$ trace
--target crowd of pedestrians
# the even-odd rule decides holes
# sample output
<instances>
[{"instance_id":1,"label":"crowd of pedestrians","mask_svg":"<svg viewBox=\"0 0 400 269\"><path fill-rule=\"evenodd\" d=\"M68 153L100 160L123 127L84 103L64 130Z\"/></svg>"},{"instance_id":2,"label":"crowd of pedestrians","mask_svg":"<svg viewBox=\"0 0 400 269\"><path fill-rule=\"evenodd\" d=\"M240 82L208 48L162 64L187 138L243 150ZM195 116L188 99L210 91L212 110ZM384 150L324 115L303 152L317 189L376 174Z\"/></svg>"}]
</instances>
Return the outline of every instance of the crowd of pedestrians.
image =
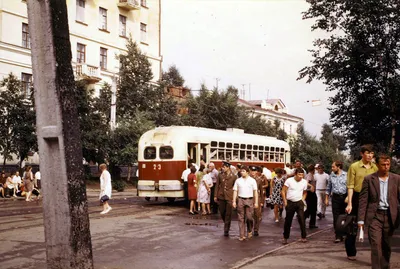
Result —
<instances>
[{"instance_id":1,"label":"crowd of pedestrians","mask_svg":"<svg viewBox=\"0 0 400 269\"><path fill-rule=\"evenodd\" d=\"M12 172L7 176L6 172L4 171L1 172L0 183L0 198L9 198L25 197L25 201L29 202L40 199L40 189L41 175L39 169L34 174L32 171L32 167L27 165L21 178L19 171ZM34 200L33 194L36 198Z\"/></svg>"},{"instance_id":2,"label":"crowd of pedestrians","mask_svg":"<svg viewBox=\"0 0 400 269\"><path fill-rule=\"evenodd\" d=\"M361 158L350 166L347 172L343 170L343 162L339 160L334 160L328 170L320 163L308 165L307 172L300 161L296 161L293 166L287 163L285 168L277 168L272 172L265 167L233 165L227 161L223 162L221 169L218 171L212 162L206 167L204 163L198 168L189 162L188 168L190 174L185 170L182 175L182 179L187 176L190 204L190 214L196 215L201 203L202 214L215 213L218 208L224 225L223 236L229 236L233 209L237 210L239 229L239 242L259 235L259 228L262 217L262 210L264 206L270 206L274 212L274 219L277 224L285 210L285 218L282 243L287 244L290 237L293 218L296 216L301 232L299 242L307 243L306 224L306 219L309 218L309 228L315 230L317 217L321 220L325 218L327 207L331 202L334 228L333 243L339 243L345 240L345 249L348 260L356 260L356 248L357 232L361 229L366 230L371 246L371 254L372 268L377 269L390 268L391 240L394 231L399 225L400 220L398 216L400 193L400 176L389 173L391 158L386 155L378 155L375 160L372 145L361 146ZM352 216L352 221L344 231L337 219L341 216Z\"/></svg>"}]
</instances>

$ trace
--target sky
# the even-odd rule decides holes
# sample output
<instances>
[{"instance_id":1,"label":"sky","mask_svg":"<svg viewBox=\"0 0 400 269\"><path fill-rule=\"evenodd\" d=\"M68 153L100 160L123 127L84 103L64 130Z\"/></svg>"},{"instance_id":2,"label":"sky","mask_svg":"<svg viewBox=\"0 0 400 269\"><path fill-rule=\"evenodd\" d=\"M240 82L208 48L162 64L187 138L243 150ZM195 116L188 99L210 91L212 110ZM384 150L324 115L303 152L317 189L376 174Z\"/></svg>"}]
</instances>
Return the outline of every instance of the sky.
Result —
<instances>
[{"instance_id":1,"label":"sky","mask_svg":"<svg viewBox=\"0 0 400 269\"><path fill-rule=\"evenodd\" d=\"M302 12L306 11L309 5L303 0L162 0L162 43L163 69L167 70L170 65L175 64L186 81L185 85L194 90L199 90L201 82L211 89L218 83L218 89L225 89L230 84L245 92L244 100L254 100L278 98L286 105L290 114L304 118L305 129L312 134L319 136L322 124L329 123L328 99L333 93L326 92L323 84L318 81L308 84L304 81L297 81L298 71L309 64L312 59L309 49L313 48L312 43L316 38L321 37L321 33L311 31L312 20L302 20ZM312 106L310 100L321 100L321 106Z\"/></svg>"}]
</instances>

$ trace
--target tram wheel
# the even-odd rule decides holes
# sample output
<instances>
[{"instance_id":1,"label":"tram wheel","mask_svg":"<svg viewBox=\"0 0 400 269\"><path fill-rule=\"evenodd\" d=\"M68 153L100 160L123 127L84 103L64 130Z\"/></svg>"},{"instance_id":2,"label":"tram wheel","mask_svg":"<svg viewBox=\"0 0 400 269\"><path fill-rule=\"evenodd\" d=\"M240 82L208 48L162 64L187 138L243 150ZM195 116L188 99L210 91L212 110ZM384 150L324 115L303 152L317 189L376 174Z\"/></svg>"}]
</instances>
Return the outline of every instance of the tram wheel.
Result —
<instances>
[{"instance_id":1,"label":"tram wheel","mask_svg":"<svg viewBox=\"0 0 400 269\"><path fill-rule=\"evenodd\" d=\"M175 198L173 197L167 197L167 201L171 203L173 203L175 200Z\"/></svg>"}]
</instances>

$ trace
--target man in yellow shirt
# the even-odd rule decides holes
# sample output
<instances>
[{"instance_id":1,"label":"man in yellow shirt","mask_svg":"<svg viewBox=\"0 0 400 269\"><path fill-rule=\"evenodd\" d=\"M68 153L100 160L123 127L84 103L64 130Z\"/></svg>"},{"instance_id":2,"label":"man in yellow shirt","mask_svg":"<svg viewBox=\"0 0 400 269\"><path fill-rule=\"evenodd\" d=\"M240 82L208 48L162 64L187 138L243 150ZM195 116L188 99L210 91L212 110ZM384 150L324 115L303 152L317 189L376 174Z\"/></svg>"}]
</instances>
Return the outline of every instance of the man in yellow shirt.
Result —
<instances>
[{"instance_id":1,"label":"man in yellow shirt","mask_svg":"<svg viewBox=\"0 0 400 269\"><path fill-rule=\"evenodd\" d=\"M375 173L378 169L376 165L372 161L374 154L372 147L372 145L363 145L361 148L361 160L354 162L350 167L347 174L347 182L348 200L348 204L345 211L349 214L357 216L358 214L359 200L359 196L365 176ZM345 245L347 255L349 260L355 260L357 252L355 244L356 242L356 228L353 233L346 236Z\"/></svg>"}]
</instances>

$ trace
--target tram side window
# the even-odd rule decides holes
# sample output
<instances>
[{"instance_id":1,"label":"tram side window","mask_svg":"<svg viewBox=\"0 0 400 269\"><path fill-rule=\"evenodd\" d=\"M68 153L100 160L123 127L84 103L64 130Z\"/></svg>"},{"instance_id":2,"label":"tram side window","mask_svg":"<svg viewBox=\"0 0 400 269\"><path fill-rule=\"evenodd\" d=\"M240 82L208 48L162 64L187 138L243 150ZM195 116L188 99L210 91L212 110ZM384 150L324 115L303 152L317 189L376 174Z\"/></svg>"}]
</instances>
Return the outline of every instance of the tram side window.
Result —
<instances>
[{"instance_id":1,"label":"tram side window","mask_svg":"<svg viewBox=\"0 0 400 269\"><path fill-rule=\"evenodd\" d=\"M221 160L225 160L225 150L223 149L219 149L218 152L218 159Z\"/></svg>"},{"instance_id":2,"label":"tram side window","mask_svg":"<svg viewBox=\"0 0 400 269\"><path fill-rule=\"evenodd\" d=\"M210 160L217 160L218 158L218 151L217 146L218 148L218 142L214 141L211 141L210 157Z\"/></svg>"},{"instance_id":3,"label":"tram side window","mask_svg":"<svg viewBox=\"0 0 400 269\"><path fill-rule=\"evenodd\" d=\"M241 161L245 161L247 159L245 158L246 156L245 150L240 150L240 159Z\"/></svg>"},{"instance_id":4,"label":"tram side window","mask_svg":"<svg viewBox=\"0 0 400 269\"><path fill-rule=\"evenodd\" d=\"M164 147L160 147L160 153L159 151L160 157L160 159L173 159L174 151L173 153L173 148L170 146L162 146Z\"/></svg>"},{"instance_id":5,"label":"tram side window","mask_svg":"<svg viewBox=\"0 0 400 269\"><path fill-rule=\"evenodd\" d=\"M155 159L156 157L156 147L146 147L144 150L144 159Z\"/></svg>"},{"instance_id":6,"label":"tram side window","mask_svg":"<svg viewBox=\"0 0 400 269\"><path fill-rule=\"evenodd\" d=\"M239 151L238 150L234 150L233 152L233 156L232 160L237 161L239 160Z\"/></svg>"}]
</instances>

